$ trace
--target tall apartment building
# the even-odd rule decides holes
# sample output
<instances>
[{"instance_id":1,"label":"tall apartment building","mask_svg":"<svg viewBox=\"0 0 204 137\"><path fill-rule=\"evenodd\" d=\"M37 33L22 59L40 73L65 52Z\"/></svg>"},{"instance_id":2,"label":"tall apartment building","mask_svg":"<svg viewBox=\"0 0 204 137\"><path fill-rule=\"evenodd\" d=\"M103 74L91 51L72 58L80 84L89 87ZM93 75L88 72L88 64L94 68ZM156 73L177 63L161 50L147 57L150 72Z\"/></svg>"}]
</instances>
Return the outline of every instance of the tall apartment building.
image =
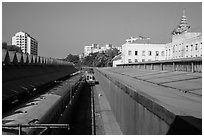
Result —
<instances>
[{"instance_id":1,"label":"tall apartment building","mask_svg":"<svg viewBox=\"0 0 204 137\"><path fill-rule=\"evenodd\" d=\"M20 47L23 53L26 53L34 55L38 55L38 41L36 40L27 33L25 32L19 31L21 32L17 32L12 38L12 45L16 45L16 46Z\"/></svg>"}]
</instances>

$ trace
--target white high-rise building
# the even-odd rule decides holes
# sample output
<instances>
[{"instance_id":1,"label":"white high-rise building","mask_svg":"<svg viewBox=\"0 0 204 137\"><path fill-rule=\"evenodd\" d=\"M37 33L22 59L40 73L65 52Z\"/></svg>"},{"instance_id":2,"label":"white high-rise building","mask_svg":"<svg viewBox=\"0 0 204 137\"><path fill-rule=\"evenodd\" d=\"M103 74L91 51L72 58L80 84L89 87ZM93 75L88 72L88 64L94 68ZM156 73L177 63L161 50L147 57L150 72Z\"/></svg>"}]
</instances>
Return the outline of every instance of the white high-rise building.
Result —
<instances>
[{"instance_id":1,"label":"white high-rise building","mask_svg":"<svg viewBox=\"0 0 204 137\"><path fill-rule=\"evenodd\" d=\"M19 31L21 32L17 32L12 38L12 45L16 45L16 46L20 47L23 53L26 53L34 55L38 55L38 41L36 40L27 33L25 32Z\"/></svg>"}]
</instances>

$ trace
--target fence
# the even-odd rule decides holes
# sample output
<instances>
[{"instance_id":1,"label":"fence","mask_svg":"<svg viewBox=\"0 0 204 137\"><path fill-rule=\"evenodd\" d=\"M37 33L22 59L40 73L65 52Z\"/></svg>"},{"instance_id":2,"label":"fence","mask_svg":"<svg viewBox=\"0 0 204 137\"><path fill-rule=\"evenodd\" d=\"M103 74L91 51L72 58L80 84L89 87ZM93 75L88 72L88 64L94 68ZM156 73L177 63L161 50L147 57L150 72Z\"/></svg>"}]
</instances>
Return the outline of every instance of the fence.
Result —
<instances>
[{"instance_id":1,"label":"fence","mask_svg":"<svg viewBox=\"0 0 204 137\"><path fill-rule=\"evenodd\" d=\"M34 55L30 55L26 54L13 51L8 51L4 49L2 49L2 61L3 65L73 65L72 63L58 59L43 57Z\"/></svg>"}]
</instances>

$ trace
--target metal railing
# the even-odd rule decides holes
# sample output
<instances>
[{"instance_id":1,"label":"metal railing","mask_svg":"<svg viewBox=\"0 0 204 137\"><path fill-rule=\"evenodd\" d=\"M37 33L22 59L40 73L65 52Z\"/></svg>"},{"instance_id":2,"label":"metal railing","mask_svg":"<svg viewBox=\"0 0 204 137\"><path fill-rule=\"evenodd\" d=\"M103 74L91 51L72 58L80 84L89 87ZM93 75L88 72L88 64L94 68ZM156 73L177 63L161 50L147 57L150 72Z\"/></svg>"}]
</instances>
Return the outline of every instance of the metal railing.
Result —
<instances>
[{"instance_id":1,"label":"metal railing","mask_svg":"<svg viewBox=\"0 0 204 137\"><path fill-rule=\"evenodd\" d=\"M53 128L68 128L66 129L70 130L69 124L10 124L8 125L2 125L2 128L8 128L6 129L10 128L8 129L18 128L18 134L21 135L22 133L22 128L44 128L45 130ZM42 135L42 132L41 133Z\"/></svg>"}]
</instances>

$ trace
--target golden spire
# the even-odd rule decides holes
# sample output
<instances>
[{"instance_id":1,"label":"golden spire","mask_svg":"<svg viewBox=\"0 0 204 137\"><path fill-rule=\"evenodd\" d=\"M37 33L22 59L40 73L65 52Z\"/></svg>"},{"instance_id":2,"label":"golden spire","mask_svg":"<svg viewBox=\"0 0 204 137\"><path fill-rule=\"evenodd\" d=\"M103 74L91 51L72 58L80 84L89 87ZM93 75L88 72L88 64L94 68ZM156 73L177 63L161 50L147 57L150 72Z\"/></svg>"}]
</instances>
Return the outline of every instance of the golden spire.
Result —
<instances>
[{"instance_id":1,"label":"golden spire","mask_svg":"<svg viewBox=\"0 0 204 137\"><path fill-rule=\"evenodd\" d=\"M183 10L183 15L182 15L180 23L176 29L174 29L174 32L173 30L172 35L183 34L181 33L188 32L190 29L190 25L188 25L185 13L185 10Z\"/></svg>"},{"instance_id":2,"label":"golden spire","mask_svg":"<svg viewBox=\"0 0 204 137\"><path fill-rule=\"evenodd\" d=\"M183 16L185 16L185 8L183 11Z\"/></svg>"}]
</instances>

